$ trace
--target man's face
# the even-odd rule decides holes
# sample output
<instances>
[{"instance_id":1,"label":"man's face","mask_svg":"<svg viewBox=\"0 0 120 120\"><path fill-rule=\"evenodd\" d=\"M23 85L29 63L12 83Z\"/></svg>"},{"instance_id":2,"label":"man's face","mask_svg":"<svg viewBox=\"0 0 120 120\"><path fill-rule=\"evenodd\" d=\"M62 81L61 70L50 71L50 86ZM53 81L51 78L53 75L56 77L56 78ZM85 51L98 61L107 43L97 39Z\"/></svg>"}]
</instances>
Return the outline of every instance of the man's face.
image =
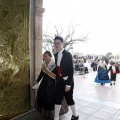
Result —
<instances>
[{"instance_id":1,"label":"man's face","mask_svg":"<svg viewBox=\"0 0 120 120\"><path fill-rule=\"evenodd\" d=\"M61 41L56 39L54 42L55 48L58 52L59 51L63 48L63 43Z\"/></svg>"}]
</instances>

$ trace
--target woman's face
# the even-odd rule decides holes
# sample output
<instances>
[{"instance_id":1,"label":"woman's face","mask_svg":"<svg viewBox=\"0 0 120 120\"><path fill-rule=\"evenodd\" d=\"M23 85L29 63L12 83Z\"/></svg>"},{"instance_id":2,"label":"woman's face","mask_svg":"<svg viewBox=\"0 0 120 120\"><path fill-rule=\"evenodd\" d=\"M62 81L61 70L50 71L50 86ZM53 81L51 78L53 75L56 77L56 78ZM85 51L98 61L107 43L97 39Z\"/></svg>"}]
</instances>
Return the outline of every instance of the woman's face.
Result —
<instances>
[{"instance_id":1,"label":"woman's face","mask_svg":"<svg viewBox=\"0 0 120 120\"><path fill-rule=\"evenodd\" d=\"M51 58L52 57L47 54L45 54L44 53L43 58L45 62L50 62Z\"/></svg>"}]
</instances>

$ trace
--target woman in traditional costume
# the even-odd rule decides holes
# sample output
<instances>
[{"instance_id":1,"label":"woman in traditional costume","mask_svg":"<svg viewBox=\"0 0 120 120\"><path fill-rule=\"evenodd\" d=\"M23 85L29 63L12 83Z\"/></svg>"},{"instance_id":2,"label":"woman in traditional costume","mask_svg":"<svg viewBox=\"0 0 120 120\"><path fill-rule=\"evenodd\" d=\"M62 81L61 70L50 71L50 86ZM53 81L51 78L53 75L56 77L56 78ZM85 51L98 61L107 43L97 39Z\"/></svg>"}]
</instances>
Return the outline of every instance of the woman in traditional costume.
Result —
<instances>
[{"instance_id":1,"label":"woman in traditional costume","mask_svg":"<svg viewBox=\"0 0 120 120\"><path fill-rule=\"evenodd\" d=\"M104 85L106 83L110 83L110 80L108 75L107 66L104 61L105 60L101 60L99 64L98 65L98 72L96 76L95 81L97 83L101 83L99 84Z\"/></svg>"},{"instance_id":2,"label":"woman in traditional costume","mask_svg":"<svg viewBox=\"0 0 120 120\"><path fill-rule=\"evenodd\" d=\"M41 71L36 81L37 83L41 82L37 92L37 109L43 116L48 117L53 117L54 113L55 96L55 91L56 75L55 77L56 66L54 62L51 58L52 58L51 52L47 51L43 54L43 59L44 61L42 65ZM63 97L62 105L60 113L60 115L62 115L68 112L68 107L66 102L64 98Z\"/></svg>"}]
</instances>

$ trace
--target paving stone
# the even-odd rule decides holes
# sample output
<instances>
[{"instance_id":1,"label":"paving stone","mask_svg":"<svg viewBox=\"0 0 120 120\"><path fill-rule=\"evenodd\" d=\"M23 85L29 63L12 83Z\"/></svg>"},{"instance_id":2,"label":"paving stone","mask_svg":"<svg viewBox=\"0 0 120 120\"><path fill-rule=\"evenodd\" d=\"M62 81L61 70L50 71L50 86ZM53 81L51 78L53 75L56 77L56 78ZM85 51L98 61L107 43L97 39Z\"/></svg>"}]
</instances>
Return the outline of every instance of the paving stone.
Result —
<instances>
[{"instance_id":1,"label":"paving stone","mask_svg":"<svg viewBox=\"0 0 120 120\"><path fill-rule=\"evenodd\" d=\"M118 113L116 112L120 110L118 108L114 108L114 105L113 107L105 106L100 109L102 111L109 112L113 114Z\"/></svg>"},{"instance_id":2,"label":"paving stone","mask_svg":"<svg viewBox=\"0 0 120 120\"><path fill-rule=\"evenodd\" d=\"M109 120L114 114L103 111L98 110L100 111L98 111L92 115L98 118L104 119L105 120Z\"/></svg>"}]
</instances>

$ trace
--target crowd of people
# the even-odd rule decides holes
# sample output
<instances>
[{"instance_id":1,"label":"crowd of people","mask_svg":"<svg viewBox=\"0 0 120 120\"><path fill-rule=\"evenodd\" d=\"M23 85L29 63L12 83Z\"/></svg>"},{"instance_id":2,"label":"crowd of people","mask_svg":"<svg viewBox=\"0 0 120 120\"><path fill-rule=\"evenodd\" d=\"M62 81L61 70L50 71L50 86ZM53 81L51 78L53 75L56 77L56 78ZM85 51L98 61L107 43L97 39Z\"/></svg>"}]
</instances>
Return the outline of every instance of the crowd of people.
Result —
<instances>
[{"instance_id":1,"label":"crowd of people","mask_svg":"<svg viewBox=\"0 0 120 120\"><path fill-rule=\"evenodd\" d=\"M118 61L112 60L114 59L109 59L109 60L105 58L101 57L102 58L98 59L99 58L98 56L96 60L96 58L94 59L90 59L90 58L88 59L82 58L78 60L74 60L74 70L77 74L78 72L80 76L81 74L81 70L83 74L89 73L89 69L92 68L93 71L97 71L96 78L95 76L95 81L93 81L102 85L105 85L105 83L110 83L111 86L116 84L116 75L120 73L120 60ZM85 68L83 69L80 68ZM110 76L109 74L110 72Z\"/></svg>"}]
</instances>

